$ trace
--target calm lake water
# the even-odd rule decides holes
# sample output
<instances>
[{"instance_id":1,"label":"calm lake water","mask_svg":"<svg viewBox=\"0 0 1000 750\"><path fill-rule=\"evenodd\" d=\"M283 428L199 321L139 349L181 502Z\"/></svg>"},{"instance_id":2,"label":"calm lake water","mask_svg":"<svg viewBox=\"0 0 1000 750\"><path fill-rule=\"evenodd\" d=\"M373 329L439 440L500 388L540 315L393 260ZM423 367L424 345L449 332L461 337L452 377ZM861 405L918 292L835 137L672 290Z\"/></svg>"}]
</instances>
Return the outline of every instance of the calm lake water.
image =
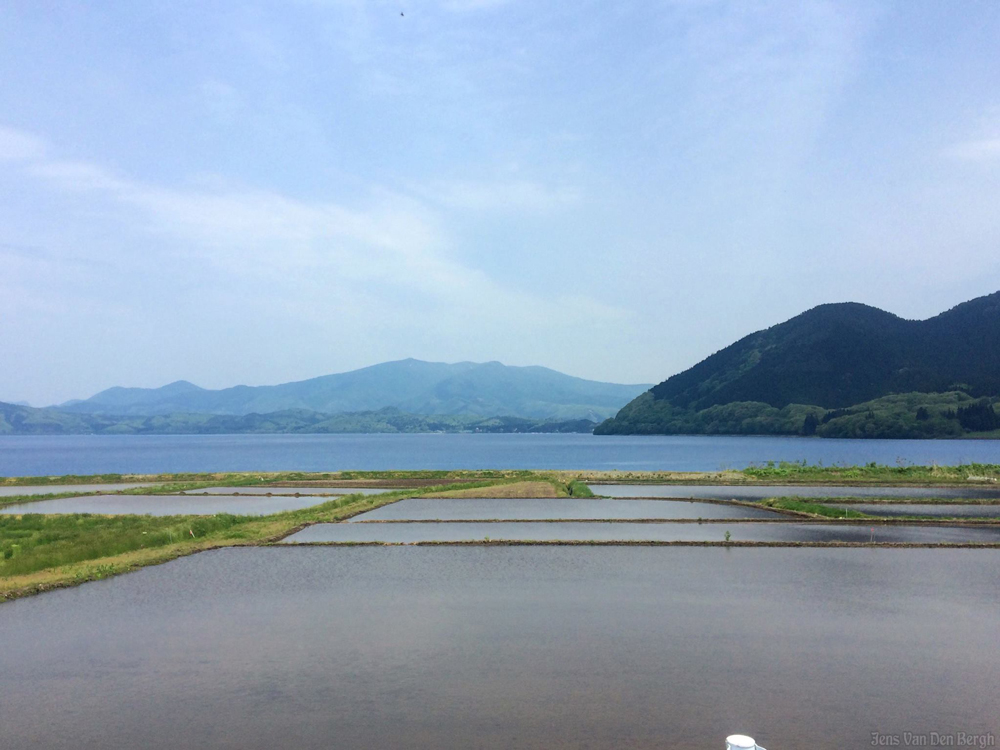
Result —
<instances>
[{"instance_id":1,"label":"calm lake water","mask_svg":"<svg viewBox=\"0 0 1000 750\"><path fill-rule=\"evenodd\" d=\"M1000 462L1000 441L953 440L935 441L865 440L829 440L796 438L689 436L608 436L544 434L476 434L352 435L96 436L0 436L0 476L208 471L308 471L416 469L473 469L492 468L622 470L717 470L773 460L857 464L873 462L890 465L898 462L951 465L974 462Z\"/></svg>"},{"instance_id":2,"label":"calm lake water","mask_svg":"<svg viewBox=\"0 0 1000 750\"><path fill-rule=\"evenodd\" d=\"M109 580L0 605L1 731L4 748L84 749L109 747L346 748L663 748L697 750L722 748L725 735L744 731L772 750L869 748L871 733L1000 733L1000 651L998 645L1000 554L976 550L578 548L279 548L223 550L205 553Z\"/></svg>"}]
</instances>

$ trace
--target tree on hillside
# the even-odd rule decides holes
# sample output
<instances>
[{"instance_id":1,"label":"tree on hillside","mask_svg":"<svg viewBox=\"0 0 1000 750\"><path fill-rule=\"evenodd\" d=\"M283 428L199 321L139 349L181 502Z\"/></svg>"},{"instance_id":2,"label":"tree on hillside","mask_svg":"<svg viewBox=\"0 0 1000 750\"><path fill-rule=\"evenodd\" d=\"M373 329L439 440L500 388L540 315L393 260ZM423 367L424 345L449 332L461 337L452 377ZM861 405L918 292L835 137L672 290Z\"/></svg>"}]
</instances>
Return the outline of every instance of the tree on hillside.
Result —
<instances>
[{"instance_id":1,"label":"tree on hillside","mask_svg":"<svg viewBox=\"0 0 1000 750\"><path fill-rule=\"evenodd\" d=\"M992 405L986 399L966 407L960 407L957 412L959 422L965 430L977 432L982 432L1000 429L1000 417L996 413Z\"/></svg>"},{"instance_id":2,"label":"tree on hillside","mask_svg":"<svg viewBox=\"0 0 1000 750\"><path fill-rule=\"evenodd\" d=\"M817 428L820 423L819 419L814 414L810 413L805 417L802 429L802 434L805 436L815 435Z\"/></svg>"}]
</instances>

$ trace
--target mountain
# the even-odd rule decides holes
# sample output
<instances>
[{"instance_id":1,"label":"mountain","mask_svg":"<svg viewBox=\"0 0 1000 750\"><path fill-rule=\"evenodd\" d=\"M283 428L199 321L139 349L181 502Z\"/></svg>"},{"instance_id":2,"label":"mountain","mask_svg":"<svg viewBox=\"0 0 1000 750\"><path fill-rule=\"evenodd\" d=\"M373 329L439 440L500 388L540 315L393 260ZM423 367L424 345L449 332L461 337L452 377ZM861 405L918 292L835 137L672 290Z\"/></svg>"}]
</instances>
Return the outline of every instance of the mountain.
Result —
<instances>
[{"instance_id":1,"label":"mountain","mask_svg":"<svg viewBox=\"0 0 1000 750\"><path fill-rule=\"evenodd\" d=\"M618 414L598 427L597 434L689 432L725 432L791 434L820 434L837 432L836 420L854 415L859 405L865 404L864 416L875 415L869 422L877 422L879 409L888 409L897 417L913 418L922 405L912 400L883 400L896 394L927 394L926 402L937 411L922 412L920 422L959 418L959 410L971 408L966 402L1000 395L1000 296L1000 291L965 303L924 321L907 320L873 307L855 303L821 305L776 326L749 335L685 371L668 378L625 406ZM958 394L946 403L929 394ZM915 426L899 424L894 434L902 435ZM925 431L933 425L916 425Z\"/></svg>"},{"instance_id":2,"label":"mountain","mask_svg":"<svg viewBox=\"0 0 1000 750\"><path fill-rule=\"evenodd\" d=\"M410 359L376 365L357 370L273 386L239 386L218 390L204 389L182 380L156 389L114 387L101 392L86 400L66 403L56 408L65 413L126 416L148 416L174 414L209 414L239 416L301 409L326 415L373 411L391 407L406 413L424 415L473 415L483 417L506 416L537 420L601 420L614 414L623 404L647 389L649 385L620 385L579 379L542 367L510 367L497 362L445 364Z\"/></svg>"},{"instance_id":3,"label":"mountain","mask_svg":"<svg viewBox=\"0 0 1000 750\"><path fill-rule=\"evenodd\" d=\"M591 432L596 423L586 420L537 420L515 417L439 416L428 416L408 414L392 408L375 411L330 415L304 410L288 410L264 414L232 415L192 414L171 414L151 416L120 416L97 414L71 414L50 408L39 409L0 402L0 434L31 435L75 434L225 434L248 433L404 433L437 432L535 433L544 432Z\"/></svg>"}]
</instances>

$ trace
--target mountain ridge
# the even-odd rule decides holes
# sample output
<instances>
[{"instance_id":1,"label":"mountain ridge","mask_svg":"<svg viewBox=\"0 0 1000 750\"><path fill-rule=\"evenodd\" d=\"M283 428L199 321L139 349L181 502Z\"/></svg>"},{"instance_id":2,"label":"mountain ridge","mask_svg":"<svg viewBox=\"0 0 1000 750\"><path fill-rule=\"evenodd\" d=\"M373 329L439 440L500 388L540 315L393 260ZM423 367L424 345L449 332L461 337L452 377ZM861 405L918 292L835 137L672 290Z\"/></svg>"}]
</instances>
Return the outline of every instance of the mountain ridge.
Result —
<instances>
[{"instance_id":1,"label":"mountain ridge","mask_svg":"<svg viewBox=\"0 0 1000 750\"><path fill-rule=\"evenodd\" d=\"M180 413L240 416L300 409L326 414L365 412L392 407L411 414L436 415L510 416L532 419L584 419L598 421L614 414L625 403L648 388L646 384L626 385L586 380L540 366L513 367L495 361L483 363L466 362L452 363L427 362L410 358L373 365L355 370L276 385L253 386L241 385L216 390L202 388L183 380L153 389L112 387L84 400L73 401L53 407L66 413L126 416L150 416Z\"/></svg>"},{"instance_id":2,"label":"mountain ridge","mask_svg":"<svg viewBox=\"0 0 1000 750\"><path fill-rule=\"evenodd\" d=\"M958 419L958 408L969 408L961 398L948 406L930 394L959 393L965 399L989 399L1000 394L1000 291L959 304L926 320L909 320L861 303L835 303L816 306L786 321L748 335L656 385L594 431L598 434L667 433L680 429L693 432L717 429L734 429L741 434L759 434L764 425L774 430L768 434L819 434L836 432L838 417L827 415L902 394L926 394L937 410L930 413L932 420L921 414L922 425L884 429L891 434L909 434L937 426L936 418ZM913 399L895 400L893 409L913 406ZM742 409L729 408L723 421L720 410L742 404Z\"/></svg>"}]
</instances>

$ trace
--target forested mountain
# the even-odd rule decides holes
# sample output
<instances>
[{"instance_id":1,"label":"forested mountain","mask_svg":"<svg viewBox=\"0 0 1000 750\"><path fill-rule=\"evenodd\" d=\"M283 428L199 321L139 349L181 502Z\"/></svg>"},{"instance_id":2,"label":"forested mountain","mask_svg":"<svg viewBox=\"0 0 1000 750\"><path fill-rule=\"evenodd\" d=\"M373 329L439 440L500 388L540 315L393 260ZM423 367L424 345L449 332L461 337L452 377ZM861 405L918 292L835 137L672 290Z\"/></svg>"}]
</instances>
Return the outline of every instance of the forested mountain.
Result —
<instances>
[{"instance_id":1,"label":"forested mountain","mask_svg":"<svg viewBox=\"0 0 1000 750\"><path fill-rule=\"evenodd\" d=\"M34 435L101 434L107 435L276 433L291 434L460 432L503 433L572 432L591 432L595 423L588 420L546 420L505 416L483 417L464 415L413 415L389 407L378 411L326 414L304 410L287 410L263 414L227 415L173 413L153 416L120 416L101 414L74 414L50 408L40 409L0 402L0 435Z\"/></svg>"},{"instance_id":2,"label":"forested mountain","mask_svg":"<svg viewBox=\"0 0 1000 750\"><path fill-rule=\"evenodd\" d=\"M375 411L388 407L419 415L473 415L483 417L510 416L528 419L599 420L614 414L620 407L650 386L646 385L620 385L579 379L542 367L509 367L498 362L445 364L409 359L366 367L354 371L272 386L239 386L213 391L182 381L154 389L112 387L86 400L69 402L56 408L67 413L136 416L183 414L250 415L303 409L327 415L349 412Z\"/></svg>"},{"instance_id":3,"label":"forested mountain","mask_svg":"<svg viewBox=\"0 0 1000 750\"><path fill-rule=\"evenodd\" d=\"M925 321L910 321L869 306L853 303L822 305L768 329L751 334L684 371L665 380L623 408L616 417L597 427L598 434L700 432L901 436L955 435L996 429L987 413L977 421L970 416L973 402L986 397L982 409L991 410L989 399L1000 394L1000 292L961 305ZM854 417L862 404L866 425L852 427L851 435L842 434L846 417ZM880 409L888 421L880 427L876 426ZM917 394L909 399L897 398L901 394ZM923 407L920 420L915 411ZM941 394L953 394L942 401Z\"/></svg>"}]
</instances>

